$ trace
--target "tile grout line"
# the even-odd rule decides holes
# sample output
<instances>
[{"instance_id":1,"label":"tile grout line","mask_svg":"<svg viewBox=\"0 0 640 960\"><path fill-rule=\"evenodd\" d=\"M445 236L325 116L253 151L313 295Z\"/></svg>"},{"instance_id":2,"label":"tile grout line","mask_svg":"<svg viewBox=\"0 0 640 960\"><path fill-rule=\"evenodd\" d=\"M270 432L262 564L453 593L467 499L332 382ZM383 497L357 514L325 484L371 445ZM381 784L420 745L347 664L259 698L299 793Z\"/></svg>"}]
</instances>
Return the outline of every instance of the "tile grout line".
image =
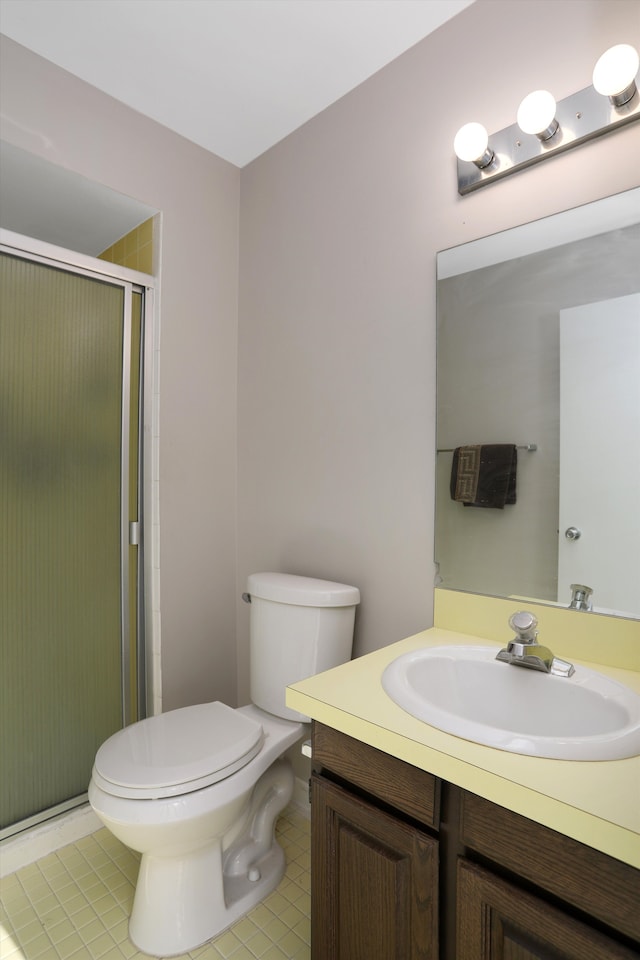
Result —
<instances>
[{"instance_id":1,"label":"tile grout line","mask_svg":"<svg viewBox=\"0 0 640 960\"><path fill-rule=\"evenodd\" d=\"M137 950L128 940L127 929L139 859L103 828L66 846L0 880L1 923L0 960L144 960L149 956ZM213 940L175 960L310 960L309 822L299 811L289 808L277 823L277 836L285 850L287 866L280 886L247 914Z\"/></svg>"}]
</instances>

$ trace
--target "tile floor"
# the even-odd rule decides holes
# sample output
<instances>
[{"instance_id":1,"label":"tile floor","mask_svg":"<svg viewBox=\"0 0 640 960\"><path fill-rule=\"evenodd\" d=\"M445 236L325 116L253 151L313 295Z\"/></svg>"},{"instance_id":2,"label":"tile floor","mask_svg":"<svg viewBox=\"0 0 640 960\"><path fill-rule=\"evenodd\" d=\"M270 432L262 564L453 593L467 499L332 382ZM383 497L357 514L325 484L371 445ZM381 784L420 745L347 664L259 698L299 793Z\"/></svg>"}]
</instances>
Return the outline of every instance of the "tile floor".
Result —
<instances>
[{"instance_id":1,"label":"tile floor","mask_svg":"<svg viewBox=\"0 0 640 960\"><path fill-rule=\"evenodd\" d=\"M0 960L143 960L149 956L137 950L127 938L127 928L139 858L104 829L63 848L1 880L0 885ZM184 960L310 960L309 821L290 807L277 822L277 833L287 858L286 874L278 888L247 915L215 939L183 956Z\"/></svg>"}]
</instances>

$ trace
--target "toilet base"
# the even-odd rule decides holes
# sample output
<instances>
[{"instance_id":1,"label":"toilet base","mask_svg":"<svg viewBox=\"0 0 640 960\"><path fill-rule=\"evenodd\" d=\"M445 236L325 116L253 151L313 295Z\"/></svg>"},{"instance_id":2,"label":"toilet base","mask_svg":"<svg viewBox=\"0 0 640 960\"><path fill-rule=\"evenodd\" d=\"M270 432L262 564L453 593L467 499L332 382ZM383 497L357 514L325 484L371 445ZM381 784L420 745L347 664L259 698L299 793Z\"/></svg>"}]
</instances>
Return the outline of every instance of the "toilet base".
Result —
<instances>
[{"instance_id":1,"label":"toilet base","mask_svg":"<svg viewBox=\"0 0 640 960\"><path fill-rule=\"evenodd\" d=\"M274 846L257 865L261 875L257 881L251 881L246 877L228 878L224 886L231 900L230 906L226 906L218 891L213 889L212 876L221 876L206 869L206 887L200 889L205 895L192 900L176 922L176 901L172 903L170 913L137 909L132 912L129 925L129 937L134 946L145 953L161 957L181 955L194 949L220 934L264 899L277 887L284 875L286 867L285 855L277 841ZM154 872L159 866L146 864ZM138 884L142 878L143 868L142 862ZM180 896L184 897L186 891L182 890ZM146 884L147 890L152 888Z\"/></svg>"},{"instance_id":2,"label":"toilet base","mask_svg":"<svg viewBox=\"0 0 640 960\"><path fill-rule=\"evenodd\" d=\"M225 852L220 837L183 856L161 857L146 853L142 856L129 928L129 938L140 951L160 957L168 957L187 953L221 933L261 901L276 888L285 873L286 865L284 852L275 838L275 821L292 798L294 776L288 761L280 759L260 778L253 791L244 829Z\"/></svg>"}]
</instances>

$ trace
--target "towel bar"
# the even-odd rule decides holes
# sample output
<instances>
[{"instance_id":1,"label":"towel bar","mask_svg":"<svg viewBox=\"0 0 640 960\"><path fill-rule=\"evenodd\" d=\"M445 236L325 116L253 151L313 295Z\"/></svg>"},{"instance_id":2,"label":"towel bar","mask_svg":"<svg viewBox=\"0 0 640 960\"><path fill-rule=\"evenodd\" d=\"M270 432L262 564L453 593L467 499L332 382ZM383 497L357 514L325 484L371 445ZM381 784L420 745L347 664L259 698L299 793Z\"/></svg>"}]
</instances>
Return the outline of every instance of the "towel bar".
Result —
<instances>
[{"instance_id":1,"label":"towel bar","mask_svg":"<svg viewBox=\"0 0 640 960\"><path fill-rule=\"evenodd\" d=\"M520 445L516 445L516 449L521 450L525 450L529 452L535 452L538 448L536 443L530 443L528 444ZM457 448L438 448L436 452L438 453L453 452Z\"/></svg>"}]
</instances>

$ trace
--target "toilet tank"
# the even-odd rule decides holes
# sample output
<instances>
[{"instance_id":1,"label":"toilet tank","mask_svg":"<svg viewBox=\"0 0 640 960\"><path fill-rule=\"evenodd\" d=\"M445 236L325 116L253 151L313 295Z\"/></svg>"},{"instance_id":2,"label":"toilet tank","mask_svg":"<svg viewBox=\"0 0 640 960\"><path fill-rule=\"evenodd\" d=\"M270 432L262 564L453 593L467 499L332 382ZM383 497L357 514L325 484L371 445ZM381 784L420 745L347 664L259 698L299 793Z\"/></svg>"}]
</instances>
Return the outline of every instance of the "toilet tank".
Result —
<instances>
[{"instance_id":1,"label":"toilet tank","mask_svg":"<svg viewBox=\"0 0 640 960\"><path fill-rule=\"evenodd\" d=\"M334 582L281 573L258 573L248 576L247 591L251 599L250 614L250 665L251 699L254 704L267 712L286 719L308 721L307 717L285 706L285 692L288 685L348 661L351 657L355 611L361 597L357 588Z\"/></svg>"}]
</instances>

